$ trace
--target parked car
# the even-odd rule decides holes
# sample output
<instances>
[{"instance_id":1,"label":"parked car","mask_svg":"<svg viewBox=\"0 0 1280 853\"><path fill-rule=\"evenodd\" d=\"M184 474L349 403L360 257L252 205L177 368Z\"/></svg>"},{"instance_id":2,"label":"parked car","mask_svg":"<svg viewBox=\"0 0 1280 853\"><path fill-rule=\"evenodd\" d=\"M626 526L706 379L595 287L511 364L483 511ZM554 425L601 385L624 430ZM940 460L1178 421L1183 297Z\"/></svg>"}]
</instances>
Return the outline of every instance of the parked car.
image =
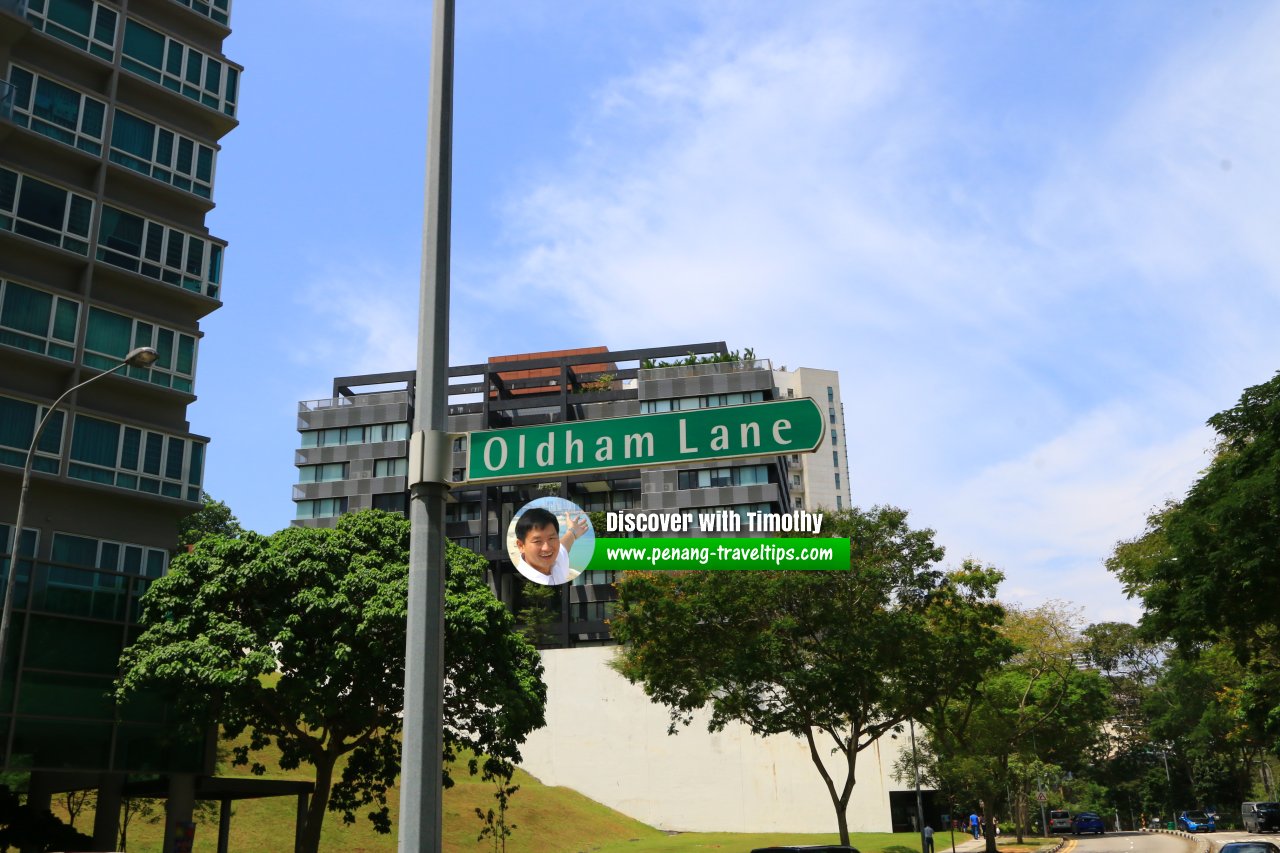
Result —
<instances>
[{"instance_id":1,"label":"parked car","mask_svg":"<svg viewBox=\"0 0 1280 853\"><path fill-rule=\"evenodd\" d=\"M1069 811L1063 810L1053 810L1049 812L1049 834L1065 833L1073 830L1072 817Z\"/></svg>"},{"instance_id":2,"label":"parked car","mask_svg":"<svg viewBox=\"0 0 1280 853\"><path fill-rule=\"evenodd\" d=\"M1200 810L1191 810L1180 813L1177 818L1177 827L1188 832L1215 832L1216 824L1212 815Z\"/></svg>"},{"instance_id":3,"label":"parked car","mask_svg":"<svg viewBox=\"0 0 1280 853\"><path fill-rule=\"evenodd\" d=\"M1083 812L1074 816L1072 820L1072 830L1073 834L1078 835L1085 833L1095 833L1100 835L1105 833L1105 825L1102 817L1095 813L1091 812Z\"/></svg>"},{"instance_id":4,"label":"parked car","mask_svg":"<svg viewBox=\"0 0 1280 853\"><path fill-rule=\"evenodd\" d=\"M1231 842L1220 847L1217 853L1280 853L1280 847L1271 842L1263 840L1255 840L1251 841Z\"/></svg>"},{"instance_id":5,"label":"parked car","mask_svg":"<svg viewBox=\"0 0 1280 853\"><path fill-rule=\"evenodd\" d=\"M1241 808L1243 828L1247 832L1255 833L1280 831L1280 803L1274 802L1244 802Z\"/></svg>"}]
</instances>

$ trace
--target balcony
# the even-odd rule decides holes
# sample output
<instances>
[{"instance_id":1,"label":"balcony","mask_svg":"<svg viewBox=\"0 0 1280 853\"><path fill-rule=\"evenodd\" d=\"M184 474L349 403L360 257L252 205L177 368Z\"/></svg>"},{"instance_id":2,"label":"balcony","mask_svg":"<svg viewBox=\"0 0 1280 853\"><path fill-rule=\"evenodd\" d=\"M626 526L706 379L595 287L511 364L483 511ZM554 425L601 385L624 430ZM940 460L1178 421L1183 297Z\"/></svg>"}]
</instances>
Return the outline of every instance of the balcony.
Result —
<instances>
[{"instance_id":1,"label":"balcony","mask_svg":"<svg viewBox=\"0 0 1280 853\"><path fill-rule=\"evenodd\" d=\"M638 369L638 378L640 383L661 379L681 379L715 375L721 375L757 371L771 371L771 362L767 359L746 360L695 364L680 364L663 367Z\"/></svg>"}]
</instances>

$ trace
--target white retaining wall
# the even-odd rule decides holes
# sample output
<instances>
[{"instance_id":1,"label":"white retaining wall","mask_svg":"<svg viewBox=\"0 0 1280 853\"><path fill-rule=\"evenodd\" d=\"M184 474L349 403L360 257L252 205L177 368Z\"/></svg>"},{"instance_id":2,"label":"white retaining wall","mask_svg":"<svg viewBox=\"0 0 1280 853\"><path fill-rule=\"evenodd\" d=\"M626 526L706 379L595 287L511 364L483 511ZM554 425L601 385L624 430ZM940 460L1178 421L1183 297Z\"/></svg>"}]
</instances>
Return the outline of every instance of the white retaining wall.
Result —
<instances>
[{"instance_id":1,"label":"white retaining wall","mask_svg":"<svg viewBox=\"0 0 1280 853\"><path fill-rule=\"evenodd\" d=\"M647 824L664 830L755 832L833 832L836 828L833 805L803 738L780 735L763 738L752 735L746 727L735 723L715 735L706 732L707 713L696 715L693 724L668 737L668 713L663 706L652 704L639 685L632 685L606 665L616 647L586 647L542 652L548 690L547 727L532 734L522 749L522 768L549 785L568 787ZM890 777L899 750L910 748L905 734L896 739L884 738L858 755L855 786L847 813L851 831L887 832L891 830L889 791L907 788ZM843 781L843 763L817 740L834 778Z\"/></svg>"}]
</instances>

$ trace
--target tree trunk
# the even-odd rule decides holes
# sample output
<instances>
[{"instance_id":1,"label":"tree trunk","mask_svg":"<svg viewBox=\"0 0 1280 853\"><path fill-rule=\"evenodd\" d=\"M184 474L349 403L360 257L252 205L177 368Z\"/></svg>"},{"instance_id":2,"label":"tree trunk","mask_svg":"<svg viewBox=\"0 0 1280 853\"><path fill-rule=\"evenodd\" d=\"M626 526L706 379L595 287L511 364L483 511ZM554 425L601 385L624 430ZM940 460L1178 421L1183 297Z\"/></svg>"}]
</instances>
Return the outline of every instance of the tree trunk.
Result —
<instances>
[{"instance_id":1,"label":"tree trunk","mask_svg":"<svg viewBox=\"0 0 1280 853\"><path fill-rule=\"evenodd\" d=\"M985 853L997 853L995 826L996 817L991 813L987 813L984 817L983 825L986 844L985 849Z\"/></svg>"},{"instance_id":2,"label":"tree trunk","mask_svg":"<svg viewBox=\"0 0 1280 853\"><path fill-rule=\"evenodd\" d=\"M300 853L318 853L323 819L326 812L332 784L332 776L338 755L326 751L315 763L315 789L308 805L305 822L301 835Z\"/></svg>"},{"instance_id":3,"label":"tree trunk","mask_svg":"<svg viewBox=\"0 0 1280 853\"><path fill-rule=\"evenodd\" d=\"M840 844L845 845L849 845L849 833L847 817L846 811L837 807L837 816L838 830L840 838Z\"/></svg>"},{"instance_id":4,"label":"tree trunk","mask_svg":"<svg viewBox=\"0 0 1280 853\"><path fill-rule=\"evenodd\" d=\"M837 792L834 781L827 770L818 751L812 728L805 733L811 759L827 787L836 815L841 844L849 846L849 836L847 816L847 809L855 779L855 772L857 753L857 733L850 740L849 748L846 753L847 765L847 775L842 792Z\"/></svg>"}]
</instances>

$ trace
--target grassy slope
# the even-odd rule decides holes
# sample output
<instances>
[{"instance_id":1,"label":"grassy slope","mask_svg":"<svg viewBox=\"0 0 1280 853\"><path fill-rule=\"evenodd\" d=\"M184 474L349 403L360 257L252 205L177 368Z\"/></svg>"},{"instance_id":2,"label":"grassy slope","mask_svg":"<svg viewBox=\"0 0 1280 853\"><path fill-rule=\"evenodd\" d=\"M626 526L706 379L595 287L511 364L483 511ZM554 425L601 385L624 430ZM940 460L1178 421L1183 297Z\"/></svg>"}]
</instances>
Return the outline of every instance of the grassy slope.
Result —
<instances>
[{"instance_id":1,"label":"grassy slope","mask_svg":"<svg viewBox=\"0 0 1280 853\"><path fill-rule=\"evenodd\" d=\"M807 835L784 834L684 833L670 836L599 804L570 789L546 786L519 770L515 780L521 788L512 798L508 821L517 827L506 845L506 853L691 853L697 851L744 853L754 847L780 843L832 843L838 840L834 833ZM230 848L235 853L278 853L291 850L297 800L287 797L238 801L232 821ZM494 850L492 842L475 840L481 824L473 809L494 806L492 785L468 776L464 766L455 773L455 786L444 793L444 850L448 853ZM363 817L354 825L344 825L339 815L328 813L323 832L322 850L328 853L395 853L395 835L378 835ZM915 834L856 834L851 842L864 853L914 853L920 842ZM160 850L161 825L133 822L129 828L130 851ZM211 822L197 826L195 853L216 853L217 821L215 810ZM268 778L311 779L309 766L294 772L278 771L272 750L260 758L271 769ZM81 831L91 831L93 816L89 809L76 820ZM249 775L247 768L224 768L222 776ZM394 789L391 798L393 827L397 813L398 791ZM939 852L948 850L945 842L938 843Z\"/></svg>"}]
</instances>

